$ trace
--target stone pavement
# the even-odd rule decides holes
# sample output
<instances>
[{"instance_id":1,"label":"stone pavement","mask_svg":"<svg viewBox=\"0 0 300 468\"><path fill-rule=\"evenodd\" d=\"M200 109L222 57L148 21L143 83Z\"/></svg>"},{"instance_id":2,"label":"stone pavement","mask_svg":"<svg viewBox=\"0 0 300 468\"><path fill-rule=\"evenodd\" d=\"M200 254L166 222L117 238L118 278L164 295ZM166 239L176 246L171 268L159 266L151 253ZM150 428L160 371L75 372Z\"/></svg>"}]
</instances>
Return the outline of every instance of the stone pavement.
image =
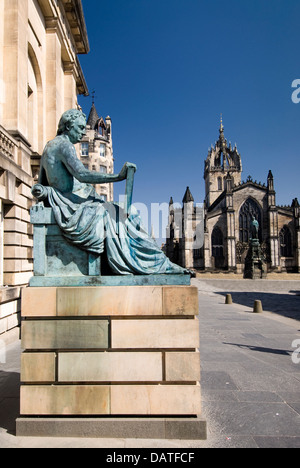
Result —
<instances>
[{"instance_id":1,"label":"stone pavement","mask_svg":"<svg viewBox=\"0 0 300 468\"><path fill-rule=\"evenodd\" d=\"M0 448L34 448L53 447L70 448L76 447L91 448L97 447L110 448L183 448L262 448L267 447L300 448L300 364L293 363L292 356L296 350L293 346L293 342L300 339L300 281L248 281L229 279L215 279L197 278L192 282L199 287L200 309L201 356L203 401L203 412L208 424L208 441L200 441L121 439L72 439L16 438L15 433L15 420L18 415L19 405L20 342L16 339L5 347L5 354L0 349ZM262 299L264 310L263 314L253 314L252 310L254 299ZM225 305L225 293L231 293L234 301L234 305Z\"/></svg>"},{"instance_id":2,"label":"stone pavement","mask_svg":"<svg viewBox=\"0 0 300 468\"><path fill-rule=\"evenodd\" d=\"M277 447L287 448L300 447L300 364L293 364L292 355L295 350L292 346L293 341L300 338L300 298L298 294L300 282L212 280L202 281L196 279L200 296L201 357L204 409L211 431L211 444L215 447ZM254 299L262 299L264 314L253 314ZM234 304L229 306L225 304L225 293L232 293Z\"/></svg>"}]
</instances>

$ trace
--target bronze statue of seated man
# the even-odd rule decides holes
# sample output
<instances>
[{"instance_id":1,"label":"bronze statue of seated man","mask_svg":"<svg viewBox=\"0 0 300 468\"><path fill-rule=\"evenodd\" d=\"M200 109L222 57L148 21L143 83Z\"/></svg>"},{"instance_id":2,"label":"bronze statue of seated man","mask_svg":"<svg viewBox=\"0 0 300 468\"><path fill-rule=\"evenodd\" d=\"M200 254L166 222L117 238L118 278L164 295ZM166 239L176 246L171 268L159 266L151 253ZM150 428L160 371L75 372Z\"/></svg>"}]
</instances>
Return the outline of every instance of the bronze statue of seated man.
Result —
<instances>
[{"instance_id":1,"label":"bronze statue of seated man","mask_svg":"<svg viewBox=\"0 0 300 468\"><path fill-rule=\"evenodd\" d=\"M39 200L47 199L53 211L54 216L63 236L68 242L82 250L95 255L106 255L108 265L114 275L191 274L188 270L172 263L165 255L156 243L143 228L140 217L135 209L130 206L124 207L112 202L104 202L95 189L93 184L101 184L121 181L126 179L129 173L133 175L137 167L131 163L126 163L118 174L106 174L89 171L78 159L74 145L80 141L85 134L86 118L80 110L69 110L63 114L59 123L57 135L53 140L47 143L42 156L39 183L33 187L33 194Z\"/></svg>"}]
</instances>

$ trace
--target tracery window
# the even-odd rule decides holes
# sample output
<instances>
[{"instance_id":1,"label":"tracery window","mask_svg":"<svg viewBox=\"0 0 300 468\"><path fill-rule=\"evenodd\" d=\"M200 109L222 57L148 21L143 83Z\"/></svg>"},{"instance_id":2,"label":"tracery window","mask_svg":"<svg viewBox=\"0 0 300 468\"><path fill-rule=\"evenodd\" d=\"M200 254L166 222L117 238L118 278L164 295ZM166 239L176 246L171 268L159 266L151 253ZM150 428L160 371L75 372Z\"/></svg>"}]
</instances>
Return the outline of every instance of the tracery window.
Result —
<instances>
[{"instance_id":1,"label":"tracery window","mask_svg":"<svg viewBox=\"0 0 300 468\"><path fill-rule=\"evenodd\" d=\"M239 216L239 238L240 242L244 243L248 243L251 237L251 224L253 216L258 222L260 227L259 232L259 236L260 242L262 239L262 232L261 228L262 226L261 211L259 205L252 198L248 198L241 208Z\"/></svg>"},{"instance_id":2,"label":"tracery window","mask_svg":"<svg viewBox=\"0 0 300 468\"><path fill-rule=\"evenodd\" d=\"M290 230L288 226L284 226L281 231L280 234L280 253L281 257L291 257L293 256L292 247L292 235Z\"/></svg>"}]
</instances>

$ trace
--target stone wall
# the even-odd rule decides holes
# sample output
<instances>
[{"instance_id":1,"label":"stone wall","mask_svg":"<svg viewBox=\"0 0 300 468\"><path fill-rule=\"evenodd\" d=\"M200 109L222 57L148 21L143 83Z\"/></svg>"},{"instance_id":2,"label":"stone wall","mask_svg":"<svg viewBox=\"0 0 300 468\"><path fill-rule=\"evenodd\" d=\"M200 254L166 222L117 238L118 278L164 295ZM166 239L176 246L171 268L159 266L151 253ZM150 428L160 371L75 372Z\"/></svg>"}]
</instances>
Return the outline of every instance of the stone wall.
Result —
<instances>
[{"instance_id":1,"label":"stone wall","mask_svg":"<svg viewBox=\"0 0 300 468\"><path fill-rule=\"evenodd\" d=\"M18 325L20 320L20 288L27 284L33 269L33 234L29 216L29 210L32 204L31 188L39 170L39 161L46 142L55 136L60 115L67 109L77 107L77 94L88 92L81 68L76 54L88 52L88 42L80 1L73 2L49 0L0 0L0 294L0 335Z\"/></svg>"}]
</instances>

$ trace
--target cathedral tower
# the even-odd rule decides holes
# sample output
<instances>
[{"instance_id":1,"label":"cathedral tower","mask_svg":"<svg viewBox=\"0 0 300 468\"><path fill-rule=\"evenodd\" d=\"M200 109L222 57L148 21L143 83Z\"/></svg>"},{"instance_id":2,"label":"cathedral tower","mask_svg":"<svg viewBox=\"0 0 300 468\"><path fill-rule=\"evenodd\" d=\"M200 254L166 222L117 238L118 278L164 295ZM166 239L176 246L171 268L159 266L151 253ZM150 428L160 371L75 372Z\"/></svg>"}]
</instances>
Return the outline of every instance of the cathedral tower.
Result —
<instances>
[{"instance_id":1,"label":"cathedral tower","mask_svg":"<svg viewBox=\"0 0 300 468\"><path fill-rule=\"evenodd\" d=\"M241 179L242 167L241 158L236 145L233 149L230 142L228 146L227 140L224 135L224 127L221 117L221 121L219 133L219 138L214 147L212 146L209 151L205 164L205 170L204 174L206 195L205 200L207 209L211 206L226 189L226 177L230 174L233 186L241 183Z\"/></svg>"}]
</instances>

